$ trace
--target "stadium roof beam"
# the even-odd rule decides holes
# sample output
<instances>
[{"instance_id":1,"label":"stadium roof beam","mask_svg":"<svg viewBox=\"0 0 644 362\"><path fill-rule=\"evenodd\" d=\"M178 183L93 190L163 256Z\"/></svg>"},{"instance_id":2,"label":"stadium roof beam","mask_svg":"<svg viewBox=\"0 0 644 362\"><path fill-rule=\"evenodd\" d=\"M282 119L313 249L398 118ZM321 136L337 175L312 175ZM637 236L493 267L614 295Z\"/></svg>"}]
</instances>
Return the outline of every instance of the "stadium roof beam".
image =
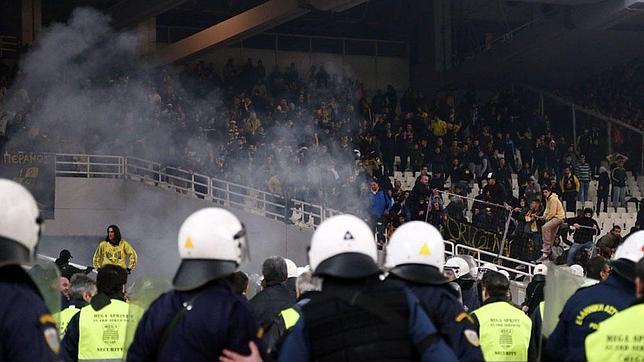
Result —
<instances>
[{"instance_id":1,"label":"stadium roof beam","mask_svg":"<svg viewBox=\"0 0 644 362\"><path fill-rule=\"evenodd\" d=\"M107 9L107 14L111 16L113 26L116 28L124 28L133 26L151 17L155 17L187 1L185 0L122 0Z\"/></svg>"},{"instance_id":2,"label":"stadium roof beam","mask_svg":"<svg viewBox=\"0 0 644 362\"><path fill-rule=\"evenodd\" d=\"M196 54L210 48L229 44L254 34L277 26L313 11L328 11L339 12L360 4L368 0L270 0L264 3L203 30L186 38L158 50L156 54L161 64L168 64Z\"/></svg>"}]
</instances>

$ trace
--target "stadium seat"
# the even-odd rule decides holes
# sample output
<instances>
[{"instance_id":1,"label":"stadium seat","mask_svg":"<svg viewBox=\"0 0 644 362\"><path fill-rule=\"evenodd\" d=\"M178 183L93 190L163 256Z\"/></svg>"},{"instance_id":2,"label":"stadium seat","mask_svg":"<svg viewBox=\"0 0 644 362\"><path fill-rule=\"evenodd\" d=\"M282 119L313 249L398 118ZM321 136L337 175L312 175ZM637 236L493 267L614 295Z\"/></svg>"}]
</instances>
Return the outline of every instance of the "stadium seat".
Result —
<instances>
[{"instance_id":1,"label":"stadium seat","mask_svg":"<svg viewBox=\"0 0 644 362\"><path fill-rule=\"evenodd\" d=\"M394 178L400 180L404 179L403 178L403 173L400 171L394 171Z\"/></svg>"},{"instance_id":2,"label":"stadium seat","mask_svg":"<svg viewBox=\"0 0 644 362\"><path fill-rule=\"evenodd\" d=\"M414 173L411 171L404 171L404 174L405 178L414 178Z\"/></svg>"}]
</instances>

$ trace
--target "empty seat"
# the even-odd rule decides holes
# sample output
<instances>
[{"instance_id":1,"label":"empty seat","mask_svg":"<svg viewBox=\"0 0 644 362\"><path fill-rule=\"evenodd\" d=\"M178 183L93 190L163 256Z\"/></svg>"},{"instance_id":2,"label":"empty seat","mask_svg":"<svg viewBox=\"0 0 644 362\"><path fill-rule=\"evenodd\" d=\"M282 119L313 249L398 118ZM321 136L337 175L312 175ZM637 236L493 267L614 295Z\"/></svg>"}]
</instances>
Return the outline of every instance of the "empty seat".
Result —
<instances>
[{"instance_id":1,"label":"empty seat","mask_svg":"<svg viewBox=\"0 0 644 362\"><path fill-rule=\"evenodd\" d=\"M407 178L411 178L409 177L413 178L414 177L414 173L411 171L404 171L404 176Z\"/></svg>"},{"instance_id":2,"label":"empty seat","mask_svg":"<svg viewBox=\"0 0 644 362\"><path fill-rule=\"evenodd\" d=\"M403 175L401 171L394 171L394 178L399 180L403 178Z\"/></svg>"}]
</instances>

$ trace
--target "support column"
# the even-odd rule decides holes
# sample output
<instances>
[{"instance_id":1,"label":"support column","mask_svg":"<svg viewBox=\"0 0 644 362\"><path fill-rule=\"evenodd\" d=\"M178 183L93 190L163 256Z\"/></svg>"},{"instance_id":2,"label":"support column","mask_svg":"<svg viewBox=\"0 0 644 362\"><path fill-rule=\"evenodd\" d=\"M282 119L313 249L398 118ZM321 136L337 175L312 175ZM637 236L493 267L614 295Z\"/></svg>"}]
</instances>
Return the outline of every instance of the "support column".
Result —
<instances>
[{"instance_id":1,"label":"support column","mask_svg":"<svg viewBox=\"0 0 644 362\"><path fill-rule=\"evenodd\" d=\"M140 22L137 26L137 32L139 36L141 43L142 51L149 54L155 51L157 42L156 23L156 17L152 16Z\"/></svg>"},{"instance_id":2,"label":"support column","mask_svg":"<svg viewBox=\"0 0 644 362\"><path fill-rule=\"evenodd\" d=\"M435 65L435 71L439 72L443 72L451 68L452 64L452 4L450 0L434 0L433 5L434 35L434 42L436 62Z\"/></svg>"},{"instance_id":3,"label":"support column","mask_svg":"<svg viewBox=\"0 0 644 362\"><path fill-rule=\"evenodd\" d=\"M576 113L575 106L574 103L571 107L572 113L572 130L573 138L572 142L573 142L574 151L577 152L577 140L576 121Z\"/></svg>"},{"instance_id":4,"label":"support column","mask_svg":"<svg viewBox=\"0 0 644 362\"><path fill-rule=\"evenodd\" d=\"M42 13L41 0L22 0L22 7L21 16L22 20L21 33L21 42L25 45L30 45L34 42L41 30L42 26Z\"/></svg>"}]
</instances>

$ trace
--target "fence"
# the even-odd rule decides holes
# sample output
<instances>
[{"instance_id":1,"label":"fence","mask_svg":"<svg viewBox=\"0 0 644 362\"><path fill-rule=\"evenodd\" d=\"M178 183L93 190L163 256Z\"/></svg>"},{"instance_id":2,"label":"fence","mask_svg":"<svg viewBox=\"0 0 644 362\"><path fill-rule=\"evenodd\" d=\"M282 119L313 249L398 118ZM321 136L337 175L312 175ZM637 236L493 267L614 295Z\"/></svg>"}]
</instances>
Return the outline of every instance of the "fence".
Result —
<instances>
[{"instance_id":1,"label":"fence","mask_svg":"<svg viewBox=\"0 0 644 362\"><path fill-rule=\"evenodd\" d=\"M12 36L0 35L0 58L4 57L10 54L17 54L19 47L19 41L16 37Z\"/></svg>"},{"instance_id":2,"label":"fence","mask_svg":"<svg viewBox=\"0 0 644 362\"><path fill-rule=\"evenodd\" d=\"M108 178L123 178L144 183L150 185L170 189L182 194L212 202L220 205L238 208L279 221L292 223L301 227L315 227L328 217L339 214L339 211L292 198L286 198L282 195L274 194L176 167L165 166L159 163L132 157L100 155L70 154L56 154L56 176L63 177Z\"/></svg>"},{"instance_id":3,"label":"fence","mask_svg":"<svg viewBox=\"0 0 644 362\"><path fill-rule=\"evenodd\" d=\"M56 177L108 178L122 178L176 191L189 197L194 197L220 205L237 208L282 222L292 223L298 226L314 228L327 218L342 213L340 211L293 198L286 198L282 195L274 194L179 168L165 166L159 163L133 157L75 154L56 154ZM503 263L499 267L518 275L530 275L532 268L531 264L499 254L482 250L472 245L465 245L458 239L445 241L445 255L467 254L472 255L480 265L485 262L494 262ZM492 204L445 192L444 197L463 198L468 200L468 207L475 203L507 210L505 206ZM503 238L494 239L497 246L500 239L504 240L508 230L506 225ZM473 234L488 235L479 230ZM510 222L503 219L504 226Z\"/></svg>"},{"instance_id":4,"label":"fence","mask_svg":"<svg viewBox=\"0 0 644 362\"><path fill-rule=\"evenodd\" d=\"M574 140L575 151L586 154L590 164L595 169L595 173L606 155L617 152L627 155L629 159L626 167L641 174L644 170L644 132L639 129L614 118L606 116L590 109L573 103L556 95L528 85L520 85L520 87L537 96L533 98L533 104L527 106L533 109L539 109L541 115L548 115L552 128L555 121L558 133L566 134L568 140Z\"/></svg>"}]
</instances>

